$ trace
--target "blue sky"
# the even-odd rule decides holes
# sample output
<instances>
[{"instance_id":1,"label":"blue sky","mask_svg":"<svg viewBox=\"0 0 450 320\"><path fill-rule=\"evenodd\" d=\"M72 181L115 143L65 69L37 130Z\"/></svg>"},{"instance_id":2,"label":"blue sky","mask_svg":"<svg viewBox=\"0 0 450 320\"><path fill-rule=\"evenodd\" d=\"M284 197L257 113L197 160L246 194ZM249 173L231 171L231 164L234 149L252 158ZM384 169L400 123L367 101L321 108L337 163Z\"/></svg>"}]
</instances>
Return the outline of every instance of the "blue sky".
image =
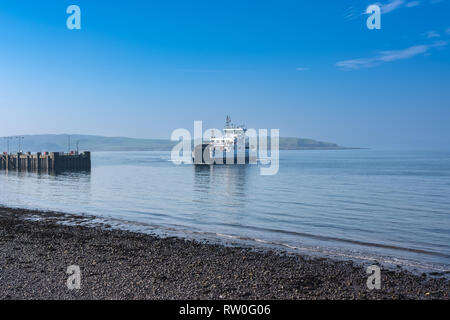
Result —
<instances>
[{"instance_id":1,"label":"blue sky","mask_svg":"<svg viewBox=\"0 0 450 320\"><path fill-rule=\"evenodd\" d=\"M366 26L365 8L377 1L260 1L134 1L31 1L1 0L0 8L0 136L45 133L78 133L149 138L169 138L172 130L182 127L193 130L193 120L203 120L205 128L222 127L226 114L252 128L279 128L281 136L299 136L335 142L348 146L424 148L429 147L450 147L450 5L448 0L386 0L378 2L382 10L381 30L369 30ZM67 30L66 25L66 7L76 3L81 9L82 30Z\"/></svg>"}]
</instances>

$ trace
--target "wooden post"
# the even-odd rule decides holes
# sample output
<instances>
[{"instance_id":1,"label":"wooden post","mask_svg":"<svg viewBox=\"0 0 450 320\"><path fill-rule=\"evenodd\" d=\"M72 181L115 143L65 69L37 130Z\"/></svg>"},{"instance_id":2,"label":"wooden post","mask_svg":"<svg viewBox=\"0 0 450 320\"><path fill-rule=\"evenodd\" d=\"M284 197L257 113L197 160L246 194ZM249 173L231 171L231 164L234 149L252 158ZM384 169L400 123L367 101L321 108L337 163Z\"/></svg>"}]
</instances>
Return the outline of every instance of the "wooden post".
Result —
<instances>
[{"instance_id":1,"label":"wooden post","mask_svg":"<svg viewBox=\"0 0 450 320\"><path fill-rule=\"evenodd\" d=\"M15 161L16 159L15 163L16 161L16 168L14 168L18 171L22 170L21 169L21 162L20 155L22 154L18 153L17 154Z\"/></svg>"},{"instance_id":2,"label":"wooden post","mask_svg":"<svg viewBox=\"0 0 450 320\"><path fill-rule=\"evenodd\" d=\"M41 169L41 154L39 151L37 154L37 170L40 171Z\"/></svg>"},{"instance_id":3,"label":"wooden post","mask_svg":"<svg viewBox=\"0 0 450 320\"><path fill-rule=\"evenodd\" d=\"M51 163L51 169L53 170L57 169L57 161L58 153L52 152L50 153Z\"/></svg>"},{"instance_id":4,"label":"wooden post","mask_svg":"<svg viewBox=\"0 0 450 320\"><path fill-rule=\"evenodd\" d=\"M91 152L87 151L88 152L84 152L84 153L86 157L86 164L85 169L90 170L91 168Z\"/></svg>"},{"instance_id":5,"label":"wooden post","mask_svg":"<svg viewBox=\"0 0 450 320\"><path fill-rule=\"evenodd\" d=\"M28 172L31 168L31 163L30 159L31 153L29 152L27 152L26 157L26 170L28 170Z\"/></svg>"}]
</instances>

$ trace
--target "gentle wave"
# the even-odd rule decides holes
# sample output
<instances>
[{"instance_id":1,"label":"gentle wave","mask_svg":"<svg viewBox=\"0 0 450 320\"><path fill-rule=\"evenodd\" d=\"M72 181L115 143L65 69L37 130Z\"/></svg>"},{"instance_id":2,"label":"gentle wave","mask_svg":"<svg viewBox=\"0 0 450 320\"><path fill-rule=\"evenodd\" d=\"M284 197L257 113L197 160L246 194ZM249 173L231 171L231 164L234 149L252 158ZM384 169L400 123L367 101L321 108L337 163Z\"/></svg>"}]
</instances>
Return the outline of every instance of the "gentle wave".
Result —
<instances>
[{"instance_id":1,"label":"gentle wave","mask_svg":"<svg viewBox=\"0 0 450 320\"><path fill-rule=\"evenodd\" d=\"M383 259L413 265L437 265L447 270L450 265L450 210L448 177L450 170L450 152L415 152L364 150L347 150L343 151L280 151L280 170L276 176L260 176L259 166L208 166L176 165L169 161L171 152L136 152L92 153L93 167L91 173L72 173L53 175L19 172L0 172L0 203L6 206L59 211L77 214L83 213L103 219L113 219L114 224L183 235L192 235L248 241L252 245L262 244L320 253L332 252L336 255Z\"/></svg>"}]
</instances>

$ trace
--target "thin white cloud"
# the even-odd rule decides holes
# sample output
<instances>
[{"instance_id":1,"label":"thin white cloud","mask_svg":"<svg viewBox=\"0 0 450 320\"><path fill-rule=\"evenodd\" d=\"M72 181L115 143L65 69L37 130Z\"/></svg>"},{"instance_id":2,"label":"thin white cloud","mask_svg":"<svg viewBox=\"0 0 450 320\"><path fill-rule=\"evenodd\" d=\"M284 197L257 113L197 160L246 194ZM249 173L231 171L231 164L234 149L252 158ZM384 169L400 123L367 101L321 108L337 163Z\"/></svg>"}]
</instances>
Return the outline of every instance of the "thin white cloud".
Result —
<instances>
[{"instance_id":1,"label":"thin white cloud","mask_svg":"<svg viewBox=\"0 0 450 320\"><path fill-rule=\"evenodd\" d=\"M298 67L297 66L296 71L307 71L311 69L307 67L306 67Z\"/></svg>"},{"instance_id":2,"label":"thin white cloud","mask_svg":"<svg viewBox=\"0 0 450 320\"><path fill-rule=\"evenodd\" d=\"M450 27L448 28L447 28L445 32L449 35L450 35Z\"/></svg>"},{"instance_id":3,"label":"thin white cloud","mask_svg":"<svg viewBox=\"0 0 450 320\"><path fill-rule=\"evenodd\" d=\"M357 19L360 15L360 13L358 9L357 9L353 6L349 6L344 12L344 20L348 21Z\"/></svg>"},{"instance_id":4,"label":"thin white cloud","mask_svg":"<svg viewBox=\"0 0 450 320\"><path fill-rule=\"evenodd\" d=\"M372 57L347 60L340 61L336 63L337 67L344 70L356 70L356 69L373 67L379 65L383 63L390 62L398 60L408 59L421 54L426 54L431 49L437 47L442 47L447 45L447 42L443 41L439 41L432 44L424 45L417 45L413 46L400 50L382 51L377 55Z\"/></svg>"},{"instance_id":5,"label":"thin white cloud","mask_svg":"<svg viewBox=\"0 0 450 320\"><path fill-rule=\"evenodd\" d=\"M407 2L404 0L390 0L389 2L385 3L376 2L374 4L379 6L381 10L381 13L384 14L388 13L400 8L405 7L409 8L418 6L421 2L417 0L413 1L409 1Z\"/></svg>"},{"instance_id":6,"label":"thin white cloud","mask_svg":"<svg viewBox=\"0 0 450 320\"><path fill-rule=\"evenodd\" d=\"M405 2L404 0L391 0L390 2L383 4L379 3L378 5L380 6L381 12L383 14L391 12L403 6Z\"/></svg>"},{"instance_id":7,"label":"thin white cloud","mask_svg":"<svg viewBox=\"0 0 450 320\"><path fill-rule=\"evenodd\" d=\"M228 70L214 69L177 69L173 71L188 73L213 73L224 72Z\"/></svg>"},{"instance_id":8,"label":"thin white cloud","mask_svg":"<svg viewBox=\"0 0 450 320\"><path fill-rule=\"evenodd\" d=\"M426 37L430 39L432 38L436 38L440 37L440 33L439 35L436 31L429 31L425 33Z\"/></svg>"},{"instance_id":9,"label":"thin white cloud","mask_svg":"<svg viewBox=\"0 0 450 320\"><path fill-rule=\"evenodd\" d=\"M414 7L420 5L420 1L413 1L406 3L406 7Z\"/></svg>"}]
</instances>

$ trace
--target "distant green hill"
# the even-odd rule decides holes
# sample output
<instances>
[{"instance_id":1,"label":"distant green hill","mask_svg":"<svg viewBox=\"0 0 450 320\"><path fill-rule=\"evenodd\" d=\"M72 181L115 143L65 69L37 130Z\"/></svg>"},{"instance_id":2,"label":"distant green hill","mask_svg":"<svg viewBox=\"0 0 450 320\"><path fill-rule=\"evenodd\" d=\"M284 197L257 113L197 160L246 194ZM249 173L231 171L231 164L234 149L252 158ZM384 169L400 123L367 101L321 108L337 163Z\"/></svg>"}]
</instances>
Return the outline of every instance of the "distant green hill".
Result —
<instances>
[{"instance_id":1,"label":"distant green hill","mask_svg":"<svg viewBox=\"0 0 450 320\"><path fill-rule=\"evenodd\" d=\"M335 143L326 142L303 138L287 137L281 137L279 142L280 146L280 150L291 150L314 149L347 149L339 146Z\"/></svg>"},{"instance_id":2,"label":"distant green hill","mask_svg":"<svg viewBox=\"0 0 450 320\"><path fill-rule=\"evenodd\" d=\"M88 135L70 135L70 140L71 150L75 150L77 142L79 143L79 150L102 151L168 151L177 143L166 139L140 139L121 137L108 137ZM24 151L38 152L43 151L55 152L68 151L69 135L62 134L60 135L26 135L21 142L21 149ZM280 150L287 150L322 149L347 149L334 143L318 141L310 139L285 137L287 138L280 138ZM18 148L18 139L14 139L10 141L10 152L17 152ZM6 152L6 140L0 137L1 150Z\"/></svg>"}]
</instances>

